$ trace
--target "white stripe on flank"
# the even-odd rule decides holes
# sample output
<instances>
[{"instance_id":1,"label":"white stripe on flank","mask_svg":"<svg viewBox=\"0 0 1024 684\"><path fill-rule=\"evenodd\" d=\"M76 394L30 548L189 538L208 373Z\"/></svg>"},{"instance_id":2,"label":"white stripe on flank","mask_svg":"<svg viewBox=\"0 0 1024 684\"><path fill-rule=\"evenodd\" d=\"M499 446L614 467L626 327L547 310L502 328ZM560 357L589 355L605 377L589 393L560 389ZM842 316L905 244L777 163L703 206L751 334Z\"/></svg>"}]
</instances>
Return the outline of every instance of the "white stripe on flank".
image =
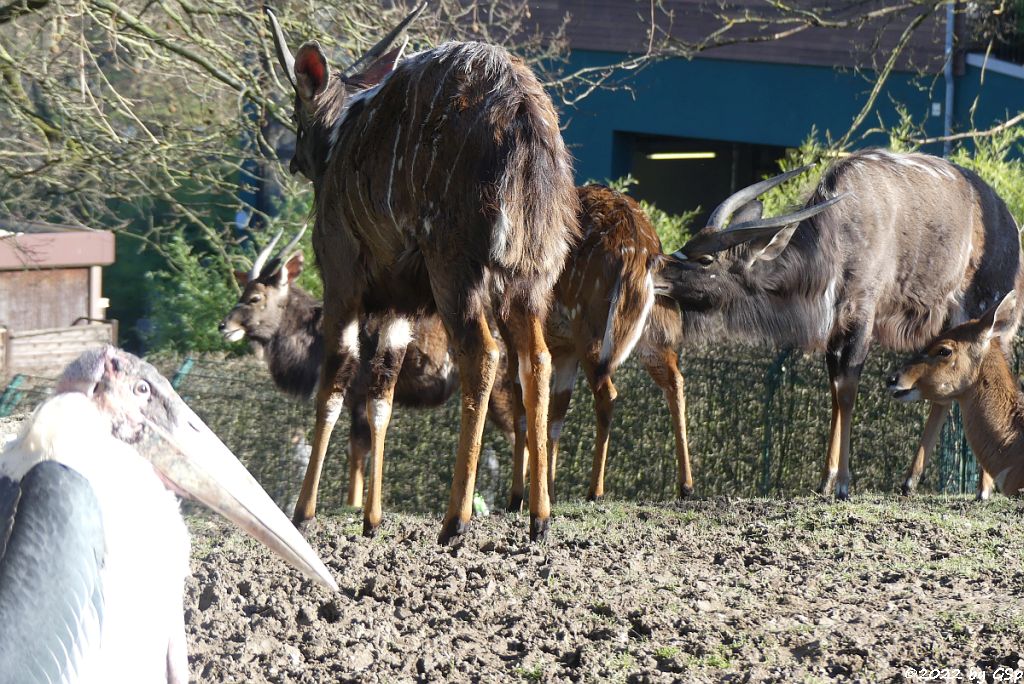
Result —
<instances>
[{"instance_id":1,"label":"white stripe on flank","mask_svg":"<svg viewBox=\"0 0 1024 684\"><path fill-rule=\"evenodd\" d=\"M364 217L376 216L376 212L371 212L367 198L364 197L362 191L362 186L359 182L359 171L353 171L353 175L357 184L357 188L361 205L363 206L364 213ZM368 113L363 125L363 139L365 139L365 133L373 119L376 109L371 109Z\"/></svg>"},{"instance_id":2,"label":"white stripe on flank","mask_svg":"<svg viewBox=\"0 0 1024 684\"><path fill-rule=\"evenodd\" d=\"M326 164L330 162L335 148L339 139L341 126L345 114L343 114L337 118L330 131L328 141L328 148L325 160Z\"/></svg>"},{"instance_id":3,"label":"white stripe on flank","mask_svg":"<svg viewBox=\"0 0 1024 684\"><path fill-rule=\"evenodd\" d=\"M419 98L419 85L426 70L423 64L419 64L411 99L407 99L407 102L411 102L409 121L409 137L405 149L407 151L409 143L415 135L417 118L419 114L420 107ZM407 180L407 187L410 199L415 196L413 181L415 160L419 145L419 139L417 139L412 156L408 165ZM422 136L422 129L419 134Z\"/></svg>"},{"instance_id":4,"label":"white stripe on flank","mask_svg":"<svg viewBox=\"0 0 1024 684\"><path fill-rule=\"evenodd\" d=\"M421 125L420 134L422 140L428 122L429 122L436 108L437 102L452 71L458 63L454 59L448 69L440 80L431 101L431 106ZM437 147L435 139L432 149L431 161L427 171L423 178L424 182L428 180L436 159ZM416 155L415 153L411 165L415 166Z\"/></svg>"},{"instance_id":5,"label":"white stripe on flank","mask_svg":"<svg viewBox=\"0 0 1024 684\"><path fill-rule=\"evenodd\" d=\"M500 263L505 255L507 247L509 233L511 229L511 222L507 212L503 200L500 204L500 211L492 230L492 236L490 254L492 260Z\"/></svg>"},{"instance_id":6,"label":"white stripe on flank","mask_svg":"<svg viewBox=\"0 0 1024 684\"><path fill-rule=\"evenodd\" d=\"M644 330L651 310L654 302L654 288L653 277L649 271L645 279L644 303L641 315L637 320L631 332L626 344L621 348L608 369L617 368L628 356L639 341Z\"/></svg>"},{"instance_id":7,"label":"white stripe on flank","mask_svg":"<svg viewBox=\"0 0 1024 684\"><path fill-rule=\"evenodd\" d=\"M395 135L392 153L392 161L390 169L387 193L387 207L393 223L397 232L401 232L397 222L392 204L392 191L396 161L397 149L400 140L402 129L400 125Z\"/></svg>"},{"instance_id":8,"label":"white stripe on flank","mask_svg":"<svg viewBox=\"0 0 1024 684\"><path fill-rule=\"evenodd\" d=\"M360 173L356 170L351 173L351 185L355 186L355 191L363 211L363 219L367 218L372 215L367 204L366 200L363 195L362 188L360 181Z\"/></svg>"},{"instance_id":9,"label":"white stripe on flank","mask_svg":"<svg viewBox=\"0 0 1024 684\"><path fill-rule=\"evenodd\" d=\"M622 281L623 277L621 273L613 285L613 289L609 298L609 308L606 320L606 325L603 337L599 363L603 366L608 367L608 363L613 350L614 334L614 323L616 319L620 301ZM579 289L576 294L579 295Z\"/></svg>"},{"instance_id":10,"label":"white stripe on flank","mask_svg":"<svg viewBox=\"0 0 1024 684\"><path fill-rule=\"evenodd\" d=\"M820 312L818 320L817 332L818 340L823 342L827 342L835 322L835 309L838 290L838 283L837 279L833 277L829 282L820 305Z\"/></svg>"},{"instance_id":11,"label":"white stripe on flank","mask_svg":"<svg viewBox=\"0 0 1024 684\"><path fill-rule=\"evenodd\" d=\"M492 101L502 93L499 89L495 88L490 94L485 102L479 106L479 112L471 125L464 131L462 131L462 140L456 155L449 167L449 171L443 194L447 196L452 178L453 173L457 167L458 162L471 133L488 113Z\"/></svg>"}]
</instances>

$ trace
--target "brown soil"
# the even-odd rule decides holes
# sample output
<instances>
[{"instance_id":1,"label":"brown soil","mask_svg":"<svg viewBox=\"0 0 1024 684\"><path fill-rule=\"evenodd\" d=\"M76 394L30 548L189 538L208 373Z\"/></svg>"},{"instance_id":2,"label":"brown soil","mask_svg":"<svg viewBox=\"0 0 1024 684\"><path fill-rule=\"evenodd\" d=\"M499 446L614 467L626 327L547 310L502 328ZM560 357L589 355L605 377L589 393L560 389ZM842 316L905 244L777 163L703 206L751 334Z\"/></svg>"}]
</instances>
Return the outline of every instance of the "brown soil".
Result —
<instances>
[{"instance_id":1,"label":"brown soil","mask_svg":"<svg viewBox=\"0 0 1024 684\"><path fill-rule=\"evenodd\" d=\"M846 505L809 497L796 500L710 500L658 505L611 504L558 506L548 543L528 544L525 516L490 516L475 522L468 534L448 549L435 544L440 519L391 515L376 540L363 539L358 513L322 518L311 540L336 575L342 591L334 595L302 579L262 547L218 521L193 517L193 572L185 599L192 677L199 682L625 681L629 682L879 680L904 678L907 668L959 668L965 679L973 666L992 676L1024 665L1024 504L1002 498L982 505L965 498L930 497L911 500L862 495Z\"/></svg>"}]
</instances>

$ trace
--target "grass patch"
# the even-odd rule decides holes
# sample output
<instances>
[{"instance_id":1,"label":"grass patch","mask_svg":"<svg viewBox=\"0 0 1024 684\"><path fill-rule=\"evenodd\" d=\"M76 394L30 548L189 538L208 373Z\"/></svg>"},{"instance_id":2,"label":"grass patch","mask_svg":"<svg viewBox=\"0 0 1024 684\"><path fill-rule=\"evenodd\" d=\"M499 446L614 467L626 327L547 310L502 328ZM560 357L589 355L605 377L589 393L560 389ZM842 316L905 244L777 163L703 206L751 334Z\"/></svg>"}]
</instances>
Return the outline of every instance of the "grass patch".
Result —
<instances>
[{"instance_id":1,"label":"grass patch","mask_svg":"<svg viewBox=\"0 0 1024 684\"><path fill-rule=\"evenodd\" d=\"M670 646L662 646L655 649L654 653L657 658L668 660L673 659L680 655L681 651L678 647Z\"/></svg>"},{"instance_id":2,"label":"grass patch","mask_svg":"<svg viewBox=\"0 0 1024 684\"><path fill-rule=\"evenodd\" d=\"M520 667L515 669L515 674L526 682L539 682L543 681L544 675L544 666L539 664L529 668Z\"/></svg>"}]
</instances>

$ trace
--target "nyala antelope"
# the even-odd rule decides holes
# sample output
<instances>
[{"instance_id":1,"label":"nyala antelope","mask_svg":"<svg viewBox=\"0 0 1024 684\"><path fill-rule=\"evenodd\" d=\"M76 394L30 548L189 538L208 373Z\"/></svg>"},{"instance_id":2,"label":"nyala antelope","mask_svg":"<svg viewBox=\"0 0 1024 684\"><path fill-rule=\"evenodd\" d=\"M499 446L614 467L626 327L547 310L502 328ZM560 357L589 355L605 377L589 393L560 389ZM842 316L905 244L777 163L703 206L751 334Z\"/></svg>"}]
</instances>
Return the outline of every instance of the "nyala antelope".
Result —
<instances>
[{"instance_id":1,"label":"nyala antelope","mask_svg":"<svg viewBox=\"0 0 1024 684\"><path fill-rule=\"evenodd\" d=\"M664 262L656 278L659 290L679 302L688 339L763 343L825 353L833 406L829 445L820 491L844 499L850 495L850 429L860 375L872 341L895 351L915 352L948 327L981 315L991 303L1020 288L1022 278L1018 230L1012 216L995 191L971 171L934 156L867 149L836 161L824 174L804 209L785 217L763 218L758 195L807 169L799 169L737 191L713 211L707 226ZM904 479L904 493L913 491L949 411L949 400L933 401L920 445ZM1010 335L1020 317L1014 310Z\"/></svg>"},{"instance_id":2,"label":"nyala antelope","mask_svg":"<svg viewBox=\"0 0 1024 684\"><path fill-rule=\"evenodd\" d=\"M260 349L276 386L285 393L303 399L310 399L315 394L323 361L322 304L294 283L303 270L304 258L301 251L291 252L302 234L297 235L277 256L269 257L280 236L279 232L258 255L249 271L235 271L235 278L243 289L238 301L219 326L222 335L231 342L247 338ZM450 398L459 381L443 325L435 314L414 318L411 339L394 388L394 403L411 408L432 408L440 406ZM347 506L360 507L363 502L364 463L370 451L370 428L367 418L367 396L371 377L370 354L363 354L345 397L345 404L350 413L349 450L349 483L346 499ZM488 408L488 419L513 443L512 393L505 373L500 367ZM359 343L363 350L376 350L379 339L380 317L369 317L360 322ZM382 506L379 500L370 502L370 506Z\"/></svg>"},{"instance_id":3,"label":"nyala antelope","mask_svg":"<svg viewBox=\"0 0 1024 684\"><path fill-rule=\"evenodd\" d=\"M549 490L553 493L559 441L580 364L594 397L597 427L588 497L589 501L603 497L610 428L617 392L611 376L635 348L644 367L664 393L671 414L675 437L679 497L690 495L693 485L686 435L684 383L677 362L682 339L681 317L673 300L655 296L652 269L662 253L660 239L634 199L601 185L579 186L581 240L573 249L555 286L554 305L546 326L546 338L552 354L553 382L549 422ZM521 507L526 471L521 449L516 449L513 466L513 480L509 508L517 511Z\"/></svg>"},{"instance_id":4,"label":"nyala antelope","mask_svg":"<svg viewBox=\"0 0 1024 684\"><path fill-rule=\"evenodd\" d=\"M487 302L496 299L495 315L506 333L509 356L515 354L525 402L531 478L530 497L530 539L543 538L549 526L546 429L551 359L543 334L552 288L578 229L572 171L553 105L530 69L498 46L450 42L399 61L400 49L384 52L424 5L419 6L359 61L361 73L333 72L319 43L307 42L293 56L272 13L268 12L279 62L295 91L296 149L289 167L313 182L315 223L312 243L324 283L324 357L317 394L313 451L293 519L301 528L314 519L319 477L328 442L359 361L359 317L380 315L379 343L371 365L368 412L371 435L371 499L379 476L395 385L411 336L410 319L435 310L442 320L454 350L463 395L460 434L451 493L438 541L445 543L465 530L469 521L485 414L500 356L487 321ZM381 522L381 511L364 507L364 532L372 535Z\"/></svg>"},{"instance_id":5,"label":"nyala antelope","mask_svg":"<svg viewBox=\"0 0 1024 684\"><path fill-rule=\"evenodd\" d=\"M946 404L956 401L960 406L968 441L983 472L977 498L987 500L994 485L1005 494L1019 496L1024 493L1024 395L1010 368L1007 357L1017 324L1016 294L1012 291L979 318L952 328L931 342L925 350L909 359L889 381L889 391L894 398L903 401L925 400Z\"/></svg>"}]
</instances>

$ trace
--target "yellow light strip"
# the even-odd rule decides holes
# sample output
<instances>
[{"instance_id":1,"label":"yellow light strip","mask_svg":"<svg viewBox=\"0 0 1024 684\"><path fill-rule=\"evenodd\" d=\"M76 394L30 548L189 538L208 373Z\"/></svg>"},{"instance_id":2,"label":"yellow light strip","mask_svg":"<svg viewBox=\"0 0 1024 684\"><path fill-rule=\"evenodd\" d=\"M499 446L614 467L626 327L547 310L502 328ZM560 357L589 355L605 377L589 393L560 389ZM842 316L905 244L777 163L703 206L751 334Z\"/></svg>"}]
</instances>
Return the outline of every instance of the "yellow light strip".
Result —
<instances>
[{"instance_id":1,"label":"yellow light strip","mask_svg":"<svg viewBox=\"0 0 1024 684\"><path fill-rule=\"evenodd\" d=\"M664 152L662 153L654 153L646 155L648 160L688 160L711 159L716 158L716 152Z\"/></svg>"}]
</instances>

